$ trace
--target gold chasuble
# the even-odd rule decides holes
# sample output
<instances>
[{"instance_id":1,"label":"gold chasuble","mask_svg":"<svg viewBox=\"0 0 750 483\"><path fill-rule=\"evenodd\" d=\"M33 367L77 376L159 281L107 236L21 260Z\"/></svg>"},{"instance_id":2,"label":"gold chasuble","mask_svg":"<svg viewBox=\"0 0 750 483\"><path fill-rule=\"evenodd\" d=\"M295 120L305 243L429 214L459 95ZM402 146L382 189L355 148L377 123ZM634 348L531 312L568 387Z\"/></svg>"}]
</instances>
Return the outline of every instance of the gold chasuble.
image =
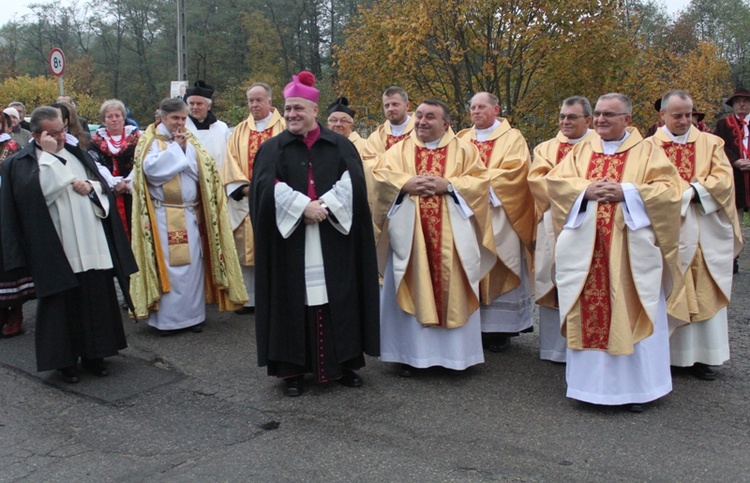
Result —
<instances>
[{"instance_id":1,"label":"gold chasuble","mask_svg":"<svg viewBox=\"0 0 750 483\"><path fill-rule=\"evenodd\" d=\"M268 139L279 134L286 129L285 121L278 110L274 108L270 119L264 131L257 131L255 121L251 114L245 121L238 124L230 137L227 147L227 153L222 168L222 179L225 186L231 183L249 183L252 178L253 165L255 156L261 144ZM241 218L233 223L232 229L240 264L244 266L254 266L254 237L248 209L248 199L244 198L238 202L229 199L230 210L237 208Z\"/></svg>"},{"instance_id":2,"label":"gold chasuble","mask_svg":"<svg viewBox=\"0 0 750 483\"><path fill-rule=\"evenodd\" d=\"M554 167L558 165L575 146L562 132L558 132L556 137L541 143L533 150L533 159L528 176L529 187L535 200L536 223L537 227L535 249L535 295L537 305L558 309L557 294L552 278L553 270L555 237L551 219L549 195L547 188L546 176ZM578 142L584 142L596 133L592 129Z\"/></svg>"},{"instance_id":3,"label":"gold chasuble","mask_svg":"<svg viewBox=\"0 0 750 483\"><path fill-rule=\"evenodd\" d=\"M733 171L726 156L721 138L690 128L686 144L675 143L663 129L658 129L653 137L648 140L661 148L680 175L682 199L680 264L685 283L685 297L673 301L668 307L668 314L685 322L700 322L711 318L720 310L728 305L731 297L732 274L730 258L736 257L742 249L742 237L735 202ZM693 196L699 196L702 203L716 204L715 210L707 214L702 204L691 203ZM699 188L694 189L690 183L695 183L704 189L710 199L705 201ZM684 318L686 310L690 315L690 319Z\"/></svg>"},{"instance_id":4,"label":"gold chasuble","mask_svg":"<svg viewBox=\"0 0 750 483\"><path fill-rule=\"evenodd\" d=\"M385 256L389 247L393 250L397 300L401 309L414 316L422 325L449 328L456 328L464 325L472 313L479 308L478 283L495 261L494 244L488 202L489 176L475 147L459 139L450 129L441 139L437 149L429 150L413 133L402 142L395 145L383 156L374 169L377 198L373 206L374 223L383 230L379 242L379 260L382 274L386 261ZM419 174L429 174L446 178L474 213L469 218L461 215L455 201L448 194L430 197L408 196L399 197L400 191L406 182ZM396 225L389 225L387 214L396 201L400 202L399 214L406 213L413 221L396 231Z\"/></svg>"},{"instance_id":5,"label":"gold chasuble","mask_svg":"<svg viewBox=\"0 0 750 483\"><path fill-rule=\"evenodd\" d=\"M522 249L527 251L527 260L532 261L535 216L532 207L534 202L527 180L530 163L530 155L526 141L520 131L511 127L507 119L502 119L500 124L485 141L477 141L475 128L462 130L456 135L461 139L469 141L477 147L482 161L488 168L492 188L502 204L502 208L513 230L521 242ZM488 306L499 296L519 286L521 281L519 274L514 273L503 260L504 253L496 246L498 259L491 271L480 283L481 302ZM495 225L495 237L503 237ZM513 258L519 258L521 253L512 253ZM529 268L533 265L530 261Z\"/></svg>"},{"instance_id":6,"label":"gold chasuble","mask_svg":"<svg viewBox=\"0 0 750 483\"><path fill-rule=\"evenodd\" d=\"M409 136L413 130L415 121L413 113L409 113L410 118L401 135L397 136L394 135L391 127L391 123L387 121L383 124L379 125L376 130L371 133L367 140L367 156L363 156L363 161L377 162L379 158L389 149L396 144Z\"/></svg>"},{"instance_id":7,"label":"gold chasuble","mask_svg":"<svg viewBox=\"0 0 750 483\"><path fill-rule=\"evenodd\" d=\"M187 140L195 149L198 164L200 195L200 209L195 210L200 228L205 278L205 293L206 303L219 303L219 310L235 310L248 300L230 230L224 189L214 161L192 133L188 132ZM167 270L167 262L163 257L154 210L148 191L148 185L143 170L143 162L153 142L166 143L169 139L157 133L155 124L151 124L140 139L135 152L134 160L132 226L132 237L131 246L140 271L130 277L130 291L134 306L136 318L146 318L151 310L158 310L158 302L162 294L171 291Z\"/></svg>"},{"instance_id":8,"label":"gold chasuble","mask_svg":"<svg viewBox=\"0 0 750 483\"><path fill-rule=\"evenodd\" d=\"M652 334L662 287L669 298L685 296L678 258L680 207L679 178L675 169L656 146L644 140L635 128L626 128L630 134L612 156L603 154L601 138L597 135L579 143L546 178L557 245L555 254L560 311L569 348L603 350L614 355L632 355L636 343ZM650 224L634 230L627 227L624 216L625 202L601 204L591 200L580 210L583 220L577 228L563 228L577 200L591 183L606 177L619 183L631 183L638 192Z\"/></svg>"}]
</instances>

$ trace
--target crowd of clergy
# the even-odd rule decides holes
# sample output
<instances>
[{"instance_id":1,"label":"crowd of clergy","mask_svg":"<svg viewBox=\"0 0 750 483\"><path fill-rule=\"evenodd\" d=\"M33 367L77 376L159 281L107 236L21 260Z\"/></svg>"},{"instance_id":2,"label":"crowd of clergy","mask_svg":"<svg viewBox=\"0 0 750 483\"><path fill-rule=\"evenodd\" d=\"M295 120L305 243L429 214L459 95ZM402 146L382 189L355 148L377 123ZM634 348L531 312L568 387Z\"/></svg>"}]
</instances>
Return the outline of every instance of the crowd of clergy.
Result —
<instances>
[{"instance_id":1,"label":"crowd of clergy","mask_svg":"<svg viewBox=\"0 0 750 483\"><path fill-rule=\"evenodd\" d=\"M587 403L620 407L635 412L672 391L671 367L685 367L702 380L714 380L729 356L727 309L742 242L739 219L750 205L749 91L740 87L725 103L735 111L709 132L688 91L668 91L655 105L660 118L643 137L632 124L632 103L624 94L602 94L593 105L584 97L574 96L561 101L558 134L530 150L523 134L502 117L498 97L488 92L475 93L470 101L471 127L455 132L447 104L432 98L413 106L402 87L388 87L381 97L386 120L365 139L354 130L356 113L345 96L326 105L327 124L318 123L320 98L313 74L301 71L284 87L284 113L274 108L272 88L258 81L246 90L249 116L232 130L211 111L213 88L199 80L181 97L164 99L144 132L127 125L127 113L121 101L107 100L101 108L102 127L90 138L78 134L81 122L70 99L32 111L28 141L15 143L6 132L17 125L6 115L0 137L1 185L0 323L5 337L22 333L18 307L32 295L38 298L35 336L38 371L56 370L67 383L79 381L78 366L99 377L109 374L104 360L126 347L121 307L165 336L204 330L207 303L243 316L254 314L258 363L281 380L285 396L302 395L307 374L320 383L335 381L347 387L361 387L366 354L394 364L399 377L418 377L422 369L437 366L458 372L485 361L485 352L503 352L520 334L539 330L539 358L566 366L567 397Z\"/></svg>"}]
</instances>

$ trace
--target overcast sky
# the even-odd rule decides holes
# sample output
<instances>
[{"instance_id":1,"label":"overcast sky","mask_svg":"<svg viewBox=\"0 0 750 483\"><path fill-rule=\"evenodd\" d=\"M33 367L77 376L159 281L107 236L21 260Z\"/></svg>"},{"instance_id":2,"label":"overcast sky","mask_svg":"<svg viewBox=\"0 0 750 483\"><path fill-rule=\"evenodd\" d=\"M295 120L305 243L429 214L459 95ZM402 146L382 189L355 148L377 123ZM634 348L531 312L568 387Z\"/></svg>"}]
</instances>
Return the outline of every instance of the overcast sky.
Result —
<instances>
[{"instance_id":1,"label":"overcast sky","mask_svg":"<svg viewBox=\"0 0 750 483\"><path fill-rule=\"evenodd\" d=\"M19 0L0 0L0 25L3 25L13 18L20 19L22 15L30 13L25 4L26 2ZM690 0L656 0L660 3L664 4L667 8L668 13L673 14L687 6ZM68 5L74 2L70 0L58 0L59 3ZM85 4L85 0L80 0L76 3L81 7ZM47 3L47 0L39 0L39 3Z\"/></svg>"}]
</instances>

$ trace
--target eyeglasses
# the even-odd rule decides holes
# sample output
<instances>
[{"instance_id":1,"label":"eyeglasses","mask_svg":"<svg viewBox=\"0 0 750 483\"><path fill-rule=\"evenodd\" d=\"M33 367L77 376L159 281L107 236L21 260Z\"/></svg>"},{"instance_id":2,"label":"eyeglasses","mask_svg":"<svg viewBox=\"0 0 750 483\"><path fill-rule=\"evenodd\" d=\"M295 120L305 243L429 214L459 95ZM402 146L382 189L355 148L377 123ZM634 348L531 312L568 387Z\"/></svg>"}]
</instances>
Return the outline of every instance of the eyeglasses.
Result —
<instances>
[{"instance_id":1,"label":"eyeglasses","mask_svg":"<svg viewBox=\"0 0 750 483\"><path fill-rule=\"evenodd\" d=\"M337 124L335 123L342 124L353 124L353 121L346 119L329 118L328 121L329 124Z\"/></svg>"},{"instance_id":2,"label":"eyeglasses","mask_svg":"<svg viewBox=\"0 0 750 483\"><path fill-rule=\"evenodd\" d=\"M587 117L585 116L573 114L560 114L559 116L559 120L563 122L566 118L567 119L571 121L575 121L582 118Z\"/></svg>"},{"instance_id":3,"label":"eyeglasses","mask_svg":"<svg viewBox=\"0 0 750 483\"><path fill-rule=\"evenodd\" d=\"M596 118L596 117L613 118L619 116L626 115L630 115L627 113L622 113L606 112L602 112L594 111L593 113L593 117Z\"/></svg>"}]
</instances>

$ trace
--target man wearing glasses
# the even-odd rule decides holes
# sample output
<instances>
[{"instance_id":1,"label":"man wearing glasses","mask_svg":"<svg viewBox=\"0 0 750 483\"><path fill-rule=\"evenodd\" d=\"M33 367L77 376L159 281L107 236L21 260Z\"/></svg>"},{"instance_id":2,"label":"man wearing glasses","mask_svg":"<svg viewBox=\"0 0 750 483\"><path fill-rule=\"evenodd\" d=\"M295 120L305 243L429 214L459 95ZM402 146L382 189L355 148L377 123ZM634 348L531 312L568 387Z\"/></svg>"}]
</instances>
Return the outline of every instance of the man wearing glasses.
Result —
<instances>
[{"instance_id":1,"label":"man wearing glasses","mask_svg":"<svg viewBox=\"0 0 750 483\"><path fill-rule=\"evenodd\" d=\"M590 128L592 119L592 110L589 100L583 97L576 96L565 99L562 104L559 116L559 124L560 130L555 137L540 144L534 150L533 161L528 178L529 185L536 202L537 229L535 251L535 292L536 302L539 306L540 359L561 363L565 362L567 343L560 330L560 320L553 272L555 240L546 181L546 176L572 149L575 145L595 135Z\"/></svg>"},{"instance_id":2,"label":"man wearing glasses","mask_svg":"<svg viewBox=\"0 0 750 483\"><path fill-rule=\"evenodd\" d=\"M526 255L531 252L534 225L533 200L527 179L530 162L530 155L526 141L520 131L512 128L508 120L500 117L499 99L491 93L481 92L471 97L470 110L473 127L459 132L457 136L471 143L478 148L482 162L487 166L491 178L490 207L497 259L492 271L480 282L482 335L484 348L492 352L501 352L509 346L511 338L521 332L531 330L533 305L531 292L530 269Z\"/></svg>"},{"instance_id":3,"label":"man wearing glasses","mask_svg":"<svg viewBox=\"0 0 750 483\"><path fill-rule=\"evenodd\" d=\"M644 404L670 393L672 387L669 363L669 345L665 296L680 296L684 288L679 270L678 253L680 204L679 177L675 168L653 143L645 143L637 130L629 126L633 106L625 95L613 93L600 96L593 113L596 136L576 145L571 152L547 177L554 229L556 234L555 265L560 313L568 343L566 376L568 397L593 404L622 405L634 412L641 412Z\"/></svg>"}]
</instances>

